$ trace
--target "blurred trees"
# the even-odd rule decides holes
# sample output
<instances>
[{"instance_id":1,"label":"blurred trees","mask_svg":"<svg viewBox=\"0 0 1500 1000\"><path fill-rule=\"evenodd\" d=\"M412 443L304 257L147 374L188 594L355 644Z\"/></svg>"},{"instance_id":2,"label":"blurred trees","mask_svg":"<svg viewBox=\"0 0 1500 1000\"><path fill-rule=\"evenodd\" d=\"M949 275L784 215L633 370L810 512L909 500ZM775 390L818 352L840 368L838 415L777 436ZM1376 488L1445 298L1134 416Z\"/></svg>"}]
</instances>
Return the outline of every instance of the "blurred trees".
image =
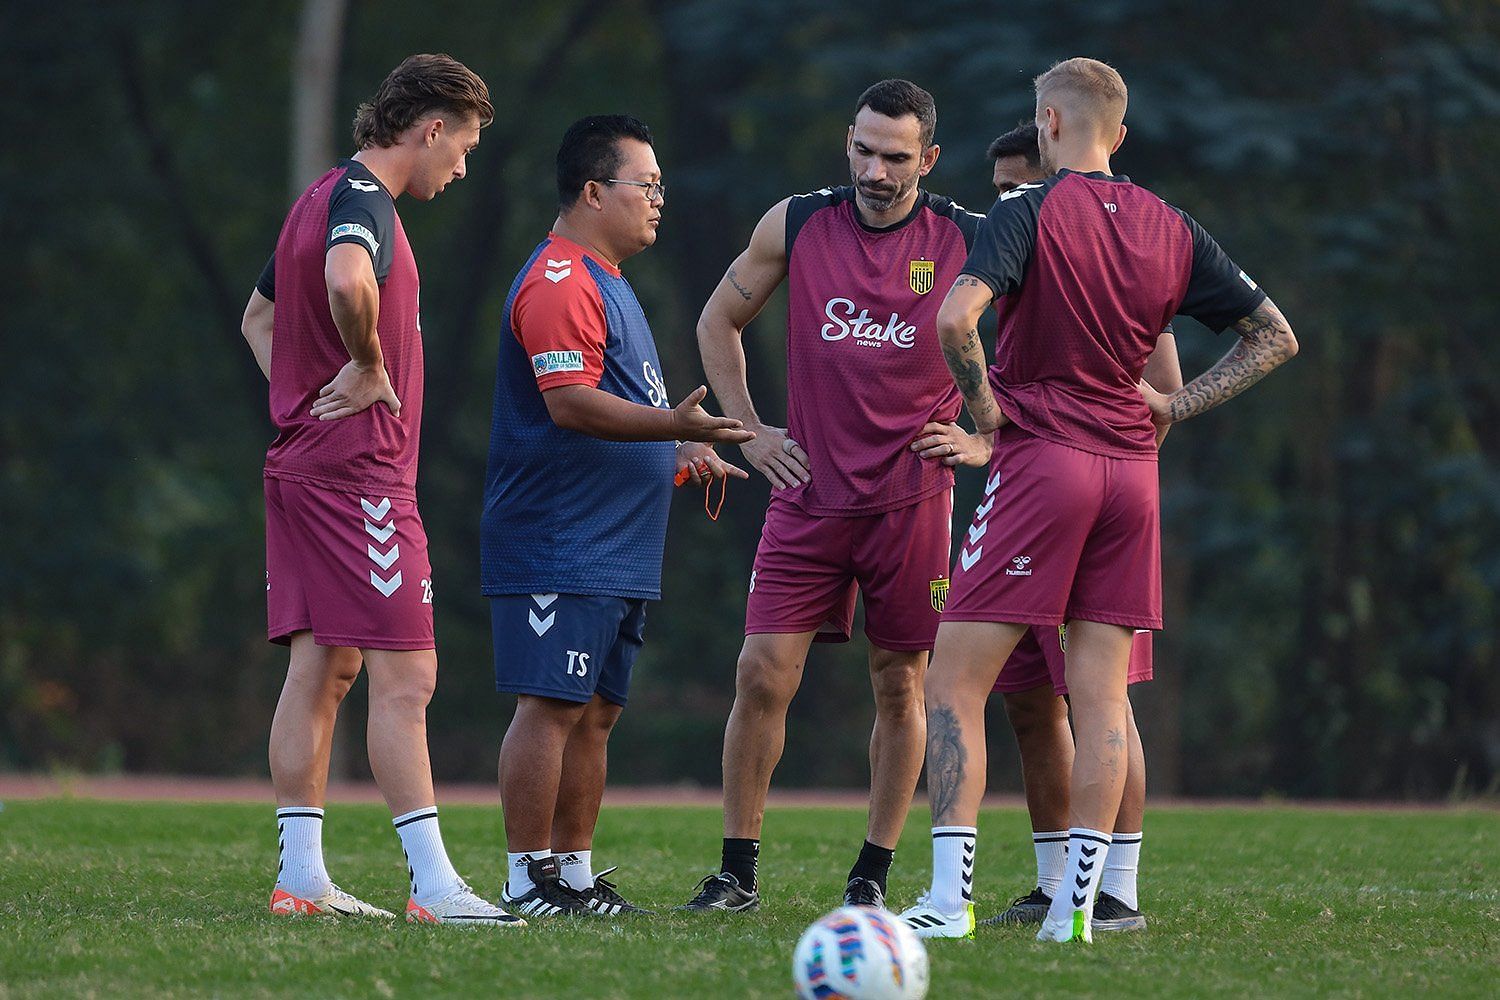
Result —
<instances>
[{"instance_id":1,"label":"blurred trees","mask_svg":"<svg viewBox=\"0 0 1500 1000\"><path fill-rule=\"evenodd\" d=\"M434 761L441 777L488 779L509 706L492 692L486 607L477 590L477 529L499 308L513 274L555 215L551 157L565 125L585 112L631 110L653 125L671 194L659 245L626 265L654 325L675 396L702 380L691 329L702 302L763 211L780 197L844 179L843 134L858 91L884 75L909 75L937 95L943 154L930 186L981 210L990 200L984 145L1030 111L1029 78L1055 59L1084 52L1113 62L1131 85L1130 135L1115 166L1194 214L1283 306L1304 344L1298 361L1236 404L1174 431L1163 454L1169 628L1158 638L1158 679L1135 692L1155 788L1202 794L1426 796L1494 790L1500 770L1500 665L1493 596L1500 582L1500 304L1493 263L1500 167L1500 9L1484 0L1375 0L1321 5L1112 0L1081 6L957 2L832 4L797 0L564 0L515 8L468 2L425 8L374 1L352 5L320 38L336 49L332 128L343 151L354 106L410 51L451 51L488 79L498 109L464 180L434 204L399 203L423 273L429 388L420 485L436 573L443 680L432 712ZM81 767L257 774L285 656L263 642L261 459L269 436L264 385L237 332L239 312L286 211L293 106L312 92L289 87L304 16L343 4L263 3L233 8L153 0L124 9L63 2L20 12L0 38L8 143L0 164L0 236L8 250L0 328L10 365L0 400L0 518L12 534L0 551L0 768ZM613 757L617 781L714 783L765 485L734 485L724 519L710 525L692 494L680 496L668 549L665 586ZM782 784L861 784L870 714L861 643L815 649L793 717ZM764 414L784 414L784 299L776 298L748 335L752 388ZM1189 323L1178 334L1192 375L1226 346ZM1004 724L997 718L994 787L1019 786ZM353 698L342 723L357 743L363 699ZM960 522L976 484L960 487Z\"/></svg>"}]
</instances>

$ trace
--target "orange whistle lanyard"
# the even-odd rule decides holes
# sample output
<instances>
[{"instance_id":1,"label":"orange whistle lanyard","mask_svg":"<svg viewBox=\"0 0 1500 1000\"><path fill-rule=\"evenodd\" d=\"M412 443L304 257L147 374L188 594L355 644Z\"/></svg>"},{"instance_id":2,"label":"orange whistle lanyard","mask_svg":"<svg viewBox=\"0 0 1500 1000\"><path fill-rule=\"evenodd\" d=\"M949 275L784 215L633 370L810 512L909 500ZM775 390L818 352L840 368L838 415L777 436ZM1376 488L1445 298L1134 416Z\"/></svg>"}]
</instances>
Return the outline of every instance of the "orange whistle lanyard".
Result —
<instances>
[{"instance_id":1,"label":"orange whistle lanyard","mask_svg":"<svg viewBox=\"0 0 1500 1000\"><path fill-rule=\"evenodd\" d=\"M705 490L704 505L705 512L711 521L717 521L719 517L727 497L727 476L718 477L721 485L720 496L716 504L712 503L711 496L712 485L715 477L710 474L707 463L700 463L696 470L700 476L706 476L707 480L704 485ZM674 486L680 487L689 481L692 471L687 466L678 471L674 477Z\"/></svg>"}]
</instances>

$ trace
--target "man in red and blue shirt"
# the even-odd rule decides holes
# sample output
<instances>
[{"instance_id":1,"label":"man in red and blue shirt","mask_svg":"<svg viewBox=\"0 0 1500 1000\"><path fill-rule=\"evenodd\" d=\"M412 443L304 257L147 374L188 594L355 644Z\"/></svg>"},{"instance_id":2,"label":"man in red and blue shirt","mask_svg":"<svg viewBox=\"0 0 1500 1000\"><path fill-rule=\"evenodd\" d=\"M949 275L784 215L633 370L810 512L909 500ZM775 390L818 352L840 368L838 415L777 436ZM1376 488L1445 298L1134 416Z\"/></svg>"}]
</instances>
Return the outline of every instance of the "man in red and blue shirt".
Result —
<instances>
[{"instance_id":1,"label":"man in red and blue shirt","mask_svg":"<svg viewBox=\"0 0 1500 1000\"><path fill-rule=\"evenodd\" d=\"M712 417L701 408L704 386L671 407L652 332L620 264L654 243L666 196L649 129L635 117L587 116L568 128L556 157L560 215L512 283L502 319L484 502L481 555L483 592L490 597L497 689L518 695L500 755L500 779L509 859L502 901L527 917L587 911L609 916L638 911L592 865L592 838L604 788L607 738L627 701L632 669L643 640L647 601L659 599L664 541L673 482L680 471L700 483L704 476L747 475L721 460L705 442L750 440L738 420Z\"/></svg>"},{"instance_id":2,"label":"man in red and blue shirt","mask_svg":"<svg viewBox=\"0 0 1500 1000\"><path fill-rule=\"evenodd\" d=\"M475 895L450 864L439 831L426 739L426 708L436 680L432 574L415 489L422 401L423 362L417 267L394 203L403 193L425 202L465 174L465 159L494 115L483 80L449 56L418 54L401 63L358 113L353 131L358 152L318 178L296 201L246 310L243 331L270 385L270 409L277 433L265 461L268 635L290 649L290 666L271 729L270 765L277 798L281 861L270 905L272 913L392 917L333 885L324 863L321 840L324 796L336 709L363 667L370 673L369 750L371 769L394 816L412 882L406 917L413 922L518 926L525 923Z\"/></svg>"}]
</instances>

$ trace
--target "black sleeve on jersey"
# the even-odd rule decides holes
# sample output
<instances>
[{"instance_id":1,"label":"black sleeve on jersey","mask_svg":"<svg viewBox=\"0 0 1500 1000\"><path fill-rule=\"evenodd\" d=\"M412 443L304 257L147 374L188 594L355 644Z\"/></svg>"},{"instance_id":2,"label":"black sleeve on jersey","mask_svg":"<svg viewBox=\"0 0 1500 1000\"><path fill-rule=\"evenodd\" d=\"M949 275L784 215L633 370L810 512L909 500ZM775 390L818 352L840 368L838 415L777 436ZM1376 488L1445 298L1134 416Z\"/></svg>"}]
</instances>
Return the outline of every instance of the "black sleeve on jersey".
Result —
<instances>
[{"instance_id":1,"label":"black sleeve on jersey","mask_svg":"<svg viewBox=\"0 0 1500 1000\"><path fill-rule=\"evenodd\" d=\"M1228 256L1210 235L1187 213L1172 206L1187 226L1192 238L1193 262L1187 289L1177 313L1196 319L1217 333L1253 312L1268 296Z\"/></svg>"},{"instance_id":2,"label":"black sleeve on jersey","mask_svg":"<svg viewBox=\"0 0 1500 1000\"><path fill-rule=\"evenodd\" d=\"M929 192L927 204L930 210L937 214L953 221L958 227L963 235L966 251L972 252L977 237L985 217L980 214L970 212L952 200Z\"/></svg>"},{"instance_id":3,"label":"black sleeve on jersey","mask_svg":"<svg viewBox=\"0 0 1500 1000\"><path fill-rule=\"evenodd\" d=\"M851 186L836 188L827 188L811 193L794 196L790 199L787 208L785 249L788 262L791 256L793 245L800 230L813 215L821 209L836 204L841 200L852 200L853 190Z\"/></svg>"},{"instance_id":4,"label":"black sleeve on jersey","mask_svg":"<svg viewBox=\"0 0 1500 1000\"><path fill-rule=\"evenodd\" d=\"M326 250L343 243L362 245L370 254L377 281L383 283L388 275L392 261L392 243L395 225L394 203L388 194L377 184L350 171L339 180L337 188L330 198Z\"/></svg>"},{"instance_id":5,"label":"black sleeve on jersey","mask_svg":"<svg viewBox=\"0 0 1500 1000\"><path fill-rule=\"evenodd\" d=\"M275 297L275 256L273 252L262 271L256 283L256 289L267 299L274 301Z\"/></svg>"},{"instance_id":6,"label":"black sleeve on jersey","mask_svg":"<svg viewBox=\"0 0 1500 1000\"><path fill-rule=\"evenodd\" d=\"M984 280L997 298L1015 293L1020 287L1035 249L1042 201L1052 183L1025 184L999 197L980 226L962 273Z\"/></svg>"}]
</instances>

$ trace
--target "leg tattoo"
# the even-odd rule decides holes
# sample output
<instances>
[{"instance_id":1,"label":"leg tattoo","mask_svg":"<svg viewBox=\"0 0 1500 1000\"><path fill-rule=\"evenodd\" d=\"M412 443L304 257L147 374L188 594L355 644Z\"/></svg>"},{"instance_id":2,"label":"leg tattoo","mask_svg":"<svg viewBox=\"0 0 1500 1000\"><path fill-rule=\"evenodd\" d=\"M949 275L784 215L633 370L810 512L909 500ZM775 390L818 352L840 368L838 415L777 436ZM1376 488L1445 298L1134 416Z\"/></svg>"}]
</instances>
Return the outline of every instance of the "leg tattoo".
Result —
<instances>
[{"instance_id":1,"label":"leg tattoo","mask_svg":"<svg viewBox=\"0 0 1500 1000\"><path fill-rule=\"evenodd\" d=\"M928 740L927 763L933 825L943 825L949 821L949 813L955 804L963 781L966 753L961 740L961 729L953 709L946 705L937 705L930 710L928 721Z\"/></svg>"}]
</instances>

